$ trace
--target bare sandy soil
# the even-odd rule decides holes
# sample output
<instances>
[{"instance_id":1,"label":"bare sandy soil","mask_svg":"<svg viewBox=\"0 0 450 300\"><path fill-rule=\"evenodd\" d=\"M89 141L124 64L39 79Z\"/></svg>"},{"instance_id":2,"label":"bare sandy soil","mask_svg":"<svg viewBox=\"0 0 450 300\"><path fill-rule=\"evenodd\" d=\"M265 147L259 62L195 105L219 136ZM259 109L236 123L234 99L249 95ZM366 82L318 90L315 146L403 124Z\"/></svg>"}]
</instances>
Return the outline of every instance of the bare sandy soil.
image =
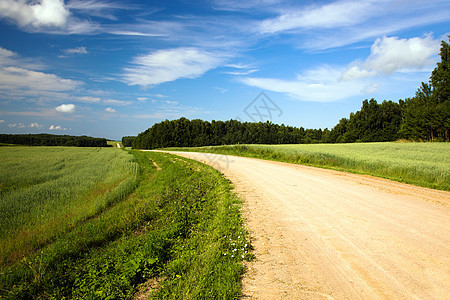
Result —
<instances>
[{"instance_id":1,"label":"bare sandy soil","mask_svg":"<svg viewBox=\"0 0 450 300\"><path fill-rule=\"evenodd\" d=\"M257 299L450 299L450 193L412 186L374 177L276 162L230 156L195 153L176 153L182 156L195 159L211 165L223 172L233 183L238 193L244 200L244 215L255 249L256 261L247 264L248 270L243 280L244 298Z\"/></svg>"}]
</instances>

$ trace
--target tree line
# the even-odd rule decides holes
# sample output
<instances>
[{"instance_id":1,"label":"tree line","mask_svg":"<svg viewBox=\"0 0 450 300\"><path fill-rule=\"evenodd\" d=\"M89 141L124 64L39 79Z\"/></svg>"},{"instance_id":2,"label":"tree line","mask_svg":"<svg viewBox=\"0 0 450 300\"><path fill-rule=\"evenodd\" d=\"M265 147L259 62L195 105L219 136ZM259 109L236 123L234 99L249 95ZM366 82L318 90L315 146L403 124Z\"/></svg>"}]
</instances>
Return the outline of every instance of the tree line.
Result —
<instances>
[{"instance_id":1,"label":"tree line","mask_svg":"<svg viewBox=\"0 0 450 300\"><path fill-rule=\"evenodd\" d=\"M190 120L183 118L171 121L167 120L153 125L153 126L137 136L132 143L133 148L152 149L166 147L191 147L211 145L216 145L237 144L241 143L250 144L281 144L318 142L322 139L323 131L320 129L307 129L275 124L270 122L264 122L255 123L232 120L224 121L215 121L209 122L198 119Z\"/></svg>"},{"instance_id":2,"label":"tree line","mask_svg":"<svg viewBox=\"0 0 450 300\"><path fill-rule=\"evenodd\" d=\"M215 121L189 120L185 118L170 121L166 120L156 124L132 139L132 147L137 148L150 149L166 147L183 147L236 144L279 144L377 142L394 141L400 139L405 139L415 141L449 141L450 115L450 44L442 40L440 52L441 60L431 74L429 82L421 85L413 98L409 98L395 102L390 100L379 103L374 99L364 100L361 109L355 113L351 113L349 118L342 118L331 130L325 129L307 129L275 124L268 122L251 123L233 120L225 121Z\"/></svg>"},{"instance_id":3,"label":"tree line","mask_svg":"<svg viewBox=\"0 0 450 300\"><path fill-rule=\"evenodd\" d=\"M106 138L97 138L85 136L54 135L50 134L0 134L0 143L12 144L16 144L30 146L65 146L88 147L108 147Z\"/></svg>"},{"instance_id":4,"label":"tree line","mask_svg":"<svg viewBox=\"0 0 450 300\"><path fill-rule=\"evenodd\" d=\"M134 136L125 136L123 137L122 138L122 145L125 147L131 147L132 145L132 143L136 137Z\"/></svg>"}]
</instances>

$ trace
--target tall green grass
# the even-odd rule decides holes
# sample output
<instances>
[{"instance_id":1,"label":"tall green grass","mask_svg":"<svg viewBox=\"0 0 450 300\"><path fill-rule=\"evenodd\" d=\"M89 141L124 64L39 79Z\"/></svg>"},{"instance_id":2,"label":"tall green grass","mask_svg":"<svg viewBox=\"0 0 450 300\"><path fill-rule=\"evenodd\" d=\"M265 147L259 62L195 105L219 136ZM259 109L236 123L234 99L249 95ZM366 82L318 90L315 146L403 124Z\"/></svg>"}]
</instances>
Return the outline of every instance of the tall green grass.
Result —
<instances>
[{"instance_id":1,"label":"tall green grass","mask_svg":"<svg viewBox=\"0 0 450 300\"><path fill-rule=\"evenodd\" d=\"M140 168L137 177L137 185L133 193L121 200L112 203L100 212L81 222L69 230L56 236L41 248L9 266L0 269L0 297L15 299L65 299L133 299L138 291L144 296L156 299L237 299L241 294L240 277L243 271L242 260L251 258L249 242L240 217L240 199L233 194L229 183L218 171L194 161L183 159L175 159L169 154L132 151L133 155ZM132 157L126 151L111 149L128 158ZM151 283L157 282L157 286L147 290L143 289ZM157 163L161 170L157 170L153 162Z\"/></svg>"},{"instance_id":2,"label":"tall green grass","mask_svg":"<svg viewBox=\"0 0 450 300\"><path fill-rule=\"evenodd\" d=\"M0 266L13 263L27 254L35 251L59 235L69 230L79 223L94 216L116 201L120 200L134 189L138 167L132 156L124 152L108 148L33 147L0 147L0 154L0 226Z\"/></svg>"},{"instance_id":3,"label":"tall green grass","mask_svg":"<svg viewBox=\"0 0 450 300\"><path fill-rule=\"evenodd\" d=\"M377 176L421 186L444 190L450 190L450 143L408 143L390 142L388 143L365 143L343 144L311 144L289 145L242 145L192 148L176 148L179 150L219 153L250 157L308 165Z\"/></svg>"}]
</instances>

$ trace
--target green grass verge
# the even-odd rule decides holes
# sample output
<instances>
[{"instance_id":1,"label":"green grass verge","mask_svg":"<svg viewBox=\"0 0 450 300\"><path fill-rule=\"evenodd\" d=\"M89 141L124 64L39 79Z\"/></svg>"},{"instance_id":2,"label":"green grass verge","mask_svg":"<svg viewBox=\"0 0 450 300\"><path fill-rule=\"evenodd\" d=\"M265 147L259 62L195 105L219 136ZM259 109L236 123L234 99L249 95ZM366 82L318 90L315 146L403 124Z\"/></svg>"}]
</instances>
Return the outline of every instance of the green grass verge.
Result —
<instances>
[{"instance_id":1,"label":"green grass verge","mask_svg":"<svg viewBox=\"0 0 450 300\"><path fill-rule=\"evenodd\" d=\"M363 174L368 174L393 180L436 189L450 190L450 143L405 143L392 142L388 143L365 143L343 144L313 144L291 145L240 145L205 147L189 148L170 148L166 150L191 151L226 154L301 164Z\"/></svg>"},{"instance_id":2,"label":"green grass verge","mask_svg":"<svg viewBox=\"0 0 450 300\"><path fill-rule=\"evenodd\" d=\"M143 296L158 299L237 299L241 292L240 278L243 272L242 260L251 258L249 242L240 217L240 199L235 196L228 181L218 172L210 167L185 159L175 159L168 154L132 151L132 156L127 151L111 150L133 157L140 167L134 192L113 203L103 210L64 232L54 236L52 240L16 262L0 268L0 298L21 299L37 298L46 299L64 298L83 299L132 299L138 291ZM161 170L157 171L152 162L157 163Z\"/></svg>"}]
</instances>

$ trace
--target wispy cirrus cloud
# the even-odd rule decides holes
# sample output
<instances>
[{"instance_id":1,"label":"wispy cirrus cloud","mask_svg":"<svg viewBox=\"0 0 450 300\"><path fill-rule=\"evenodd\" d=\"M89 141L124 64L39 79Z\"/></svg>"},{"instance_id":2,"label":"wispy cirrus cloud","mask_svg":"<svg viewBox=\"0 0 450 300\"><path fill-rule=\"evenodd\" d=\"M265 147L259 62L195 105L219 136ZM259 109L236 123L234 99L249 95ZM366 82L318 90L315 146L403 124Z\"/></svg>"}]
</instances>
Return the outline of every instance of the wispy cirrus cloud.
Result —
<instances>
[{"instance_id":1,"label":"wispy cirrus cloud","mask_svg":"<svg viewBox=\"0 0 450 300\"><path fill-rule=\"evenodd\" d=\"M121 100L110 99L106 99L102 101L105 104L117 106L126 106L131 104L133 102L129 101Z\"/></svg>"},{"instance_id":2,"label":"wispy cirrus cloud","mask_svg":"<svg viewBox=\"0 0 450 300\"><path fill-rule=\"evenodd\" d=\"M176 80L182 78L196 78L202 75L208 71L217 67L223 60L219 54L214 54L201 49L180 47L182 48L158 50L147 55L136 57L133 61L133 66L125 68L125 73L122 80L131 85L151 86Z\"/></svg>"},{"instance_id":3,"label":"wispy cirrus cloud","mask_svg":"<svg viewBox=\"0 0 450 300\"><path fill-rule=\"evenodd\" d=\"M0 90L32 90L37 92L50 91L55 92L72 90L81 85L81 82L69 79L65 79L53 74L30 70L11 66L12 67L3 67L0 71Z\"/></svg>"},{"instance_id":4,"label":"wispy cirrus cloud","mask_svg":"<svg viewBox=\"0 0 450 300\"><path fill-rule=\"evenodd\" d=\"M256 32L265 35L291 35L297 37L293 40L301 48L316 50L321 50L340 47L394 33L399 31L424 25L437 23L450 20L450 5L446 0L424 1L396 1L382 0L378 1L370 0L339 0L320 4L308 5L292 5L278 9L278 16L264 19L259 22L255 28Z\"/></svg>"},{"instance_id":5,"label":"wispy cirrus cloud","mask_svg":"<svg viewBox=\"0 0 450 300\"><path fill-rule=\"evenodd\" d=\"M321 6L315 5L308 6L295 9L285 12L274 18L263 20L259 25L258 30L262 33L275 33L295 30L317 28L332 28L350 26L361 23L371 15L378 13L378 8L375 1L336 1L338 2L329 3Z\"/></svg>"},{"instance_id":6,"label":"wispy cirrus cloud","mask_svg":"<svg viewBox=\"0 0 450 300\"><path fill-rule=\"evenodd\" d=\"M82 82L74 80L62 78L54 74L29 69L30 64L24 63L22 58L14 52L0 47L0 91L12 92L15 94L24 94L28 95L33 93L37 96L50 92L60 92L73 90L83 84Z\"/></svg>"},{"instance_id":7,"label":"wispy cirrus cloud","mask_svg":"<svg viewBox=\"0 0 450 300\"><path fill-rule=\"evenodd\" d=\"M126 4L122 2L105 1L89 0L71 0L66 4L66 8L73 11L77 11L86 15L112 20L116 20L118 19L115 12L122 10L129 10L139 8L135 5Z\"/></svg>"},{"instance_id":8,"label":"wispy cirrus cloud","mask_svg":"<svg viewBox=\"0 0 450 300\"><path fill-rule=\"evenodd\" d=\"M240 78L239 81L247 85L270 91L282 93L287 95L291 98L296 100L316 102L331 102L340 100L349 97L362 94L362 90L366 84L360 81L344 81L340 80L342 73L341 68L324 65L313 69L309 70L291 80L272 78L248 77Z\"/></svg>"},{"instance_id":9,"label":"wispy cirrus cloud","mask_svg":"<svg viewBox=\"0 0 450 300\"><path fill-rule=\"evenodd\" d=\"M88 52L86 48L87 47L79 46L81 47L72 48L63 50L64 53L69 54L88 54Z\"/></svg>"}]
</instances>

